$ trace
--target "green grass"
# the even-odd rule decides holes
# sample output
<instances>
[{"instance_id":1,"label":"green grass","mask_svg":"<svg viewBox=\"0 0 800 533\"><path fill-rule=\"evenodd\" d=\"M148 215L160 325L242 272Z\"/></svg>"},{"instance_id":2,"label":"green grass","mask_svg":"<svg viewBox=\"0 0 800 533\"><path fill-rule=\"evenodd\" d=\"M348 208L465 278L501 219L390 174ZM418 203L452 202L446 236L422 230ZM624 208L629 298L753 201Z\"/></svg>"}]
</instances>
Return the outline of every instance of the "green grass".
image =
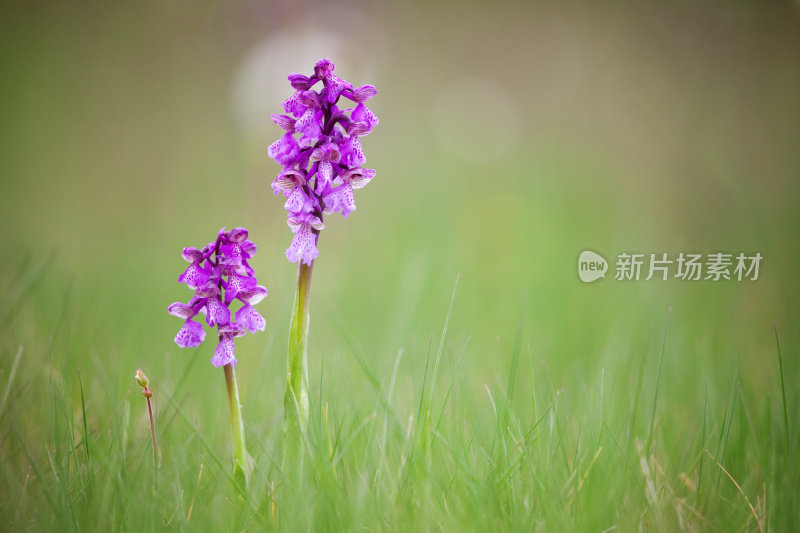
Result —
<instances>
[{"instance_id":1,"label":"green grass","mask_svg":"<svg viewBox=\"0 0 800 533\"><path fill-rule=\"evenodd\" d=\"M312 341L312 346L336 346L335 355L320 349L312 351L312 400L303 479L281 470L281 353L280 330L260 337L261 360L254 349L240 356L240 368L259 368L243 388L246 433L254 468L249 496L243 499L232 478L232 454L222 373L206 369L207 346L172 363L173 376L150 375L156 403L159 450L158 486L155 491L145 402L133 380L134 367L118 369L95 353L81 370L68 362L83 357L80 346L66 347L56 338L45 344L35 328L19 328L29 331L31 348L4 349L2 420L2 521L9 530L271 529L296 530L617 530L790 531L796 527L797 429L790 422L798 398L787 388L785 419L780 382L785 380L777 349L765 354L761 364L770 369L764 384L738 368L698 375L673 371L695 341L683 328L680 314L672 310L672 327L664 327L670 312L661 315L662 336L642 331L629 340L638 347L627 354L615 354L614 342L597 348L598 365L567 371L555 355L536 355L521 320L510 344L499 343L494 350L476 354L468 336L452 334L453 321L466 310L457 286L470 282L462 278L455 286L437 334L396 351L381 362L363 352L370 335L357 334L345 315L338 316L339 333L327 342ZM497 359L497 371L485 381L470 368L477 357ZM430 299L445 305L448 291L444 288ZM143 355L142 366L156 366Z\"/></svg>"}]
</instances>

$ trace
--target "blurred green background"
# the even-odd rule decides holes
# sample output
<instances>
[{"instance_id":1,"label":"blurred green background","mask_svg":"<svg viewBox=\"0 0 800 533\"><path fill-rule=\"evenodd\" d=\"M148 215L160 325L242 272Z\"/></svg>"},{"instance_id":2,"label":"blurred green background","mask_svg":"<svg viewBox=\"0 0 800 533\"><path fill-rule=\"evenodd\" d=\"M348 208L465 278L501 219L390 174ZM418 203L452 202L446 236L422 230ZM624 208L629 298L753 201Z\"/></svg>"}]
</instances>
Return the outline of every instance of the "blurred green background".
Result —
<instances>
[{"instance_id":1,"label":"blurred green background","mask_svg":"<svg viewBox=\"0 0 800 533\"><path fill-rule=\"evenodd\" d=\"M171 340L181 323L166 313L166 305L191 295L176 279L184 267L180 248L203 245L222 227L246 226L260 248L252 266L271 294L259 307L268 322L266 333L244 338L238 345L240 382L255 432L279 433L288 323L297 268L282 255L292 238L281 203L268 186L279 169L265 150L281 132L268 118L289 94L288 72L310 72L316 59L329 56L347 81L379 87L371 106L382 122L362 143L376 179L356 196L358 208L347 220L328 216L312 283L310 353L312 390L325 366L324 387L353 403L374 401L374 393L350 352L356 349L380 376L403 348L396 388L412 413L432 336L436 347L457 273L460 277L443 363L452 369L468 338L460 373L479 410L489 409L483 386L507 371L515 335L520 331L524 359L545 366L568 409L580 409L589 388L604 371L606 394L627 398L631 368L653 375L669 306L672 314L661 383L662 405L679 424L664 430L678 443L695 429L706 382L720 412L735 374L744 376L755 416L781 418L773 318L782 340L790 413L797 413L798 281L800 210L800 20L796 2L557 3L363 2L330 7L308 2L143 2L9 2L0 16L0 250L3 376L20 344L25 347L13 405L34 441L46 412L36 404L51 360L76 400L80 368L93 432L107 428L108 406L137 401L132 375L141 366L158 387L185 397L184 409L199 422L227 416L220 372L208 363L214 343L182 351ZM584 248L598 251L611 261L619 252L759 252L764 257L758 282L602 281L586 286L577 279L576 258ZM211 441L226 449L225 431ZM139 422L135 435L145 437L148 428Z\"/></svg>"}]
</instances>

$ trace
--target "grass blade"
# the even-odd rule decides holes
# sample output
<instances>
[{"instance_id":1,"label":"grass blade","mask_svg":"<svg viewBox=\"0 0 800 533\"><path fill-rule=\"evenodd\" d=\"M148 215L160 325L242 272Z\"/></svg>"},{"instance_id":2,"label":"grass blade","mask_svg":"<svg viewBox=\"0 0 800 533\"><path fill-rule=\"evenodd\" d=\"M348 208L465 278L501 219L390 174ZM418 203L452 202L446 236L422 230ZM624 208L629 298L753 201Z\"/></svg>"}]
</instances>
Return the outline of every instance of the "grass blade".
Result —
<instances>
[{"instance_id":1,"label":"grass blade","mask_svg":"<svg viewBox=\"0 0 800 533\"><path fill-rule=\"evenodd\" d=\"M0 418L2 418L6 403L10 394L11 387L15 377L20 359L23 352L23 347L24 346L20 345L10 371L9 376L4 393L3 394L2 399L0 399Z\"/></svg>"},{"instance_id":2,"label":"grass blade","mask_svg":"<svg viewBox=\"0 0 800 533\"><path fill-rule=\"evenodd\" d=\"M651 417L648 434L647 447L648 451L652 445L654 423L657 405L660 384L665 350L666 341L668 333L672 308L669 306L668 311L667 318L663 335L658 367Z\"/></svg>"},{"instance_id":3,"label":"grass blade","mask_svg":"<svg viewBox=\"0 0 800 533\"><path fill-rule=\"evenodd\" d=\"M787 452L790 448L790 440L788 416L786 394L784 377L783 360L777 328L775 321L772 322L775 335L779 365L782 398L783 414L785 429Z\"/></svg>"}]
</instances>

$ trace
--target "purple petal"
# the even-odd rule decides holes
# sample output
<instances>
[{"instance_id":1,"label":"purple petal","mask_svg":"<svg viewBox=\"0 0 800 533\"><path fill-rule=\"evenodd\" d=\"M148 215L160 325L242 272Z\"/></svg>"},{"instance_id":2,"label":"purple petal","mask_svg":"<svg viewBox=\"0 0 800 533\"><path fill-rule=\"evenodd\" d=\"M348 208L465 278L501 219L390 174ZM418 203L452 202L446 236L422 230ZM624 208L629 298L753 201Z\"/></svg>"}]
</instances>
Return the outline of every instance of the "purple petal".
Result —
<instances>
[{"instance_id":1,"label":"purple petal","mask_svg":"<svg viewBox=\"0 0 800 533\"><path fill-rule=\"evenodd\" d=\"M189 288L194 289L198 289L206 284L210 278L210 274L206 269L195 263L193 263L179 276L178 281L182 283L186 283Z\"/></svg>"},{"instance_id":2,"label":"purple petal","mask_svg":"<svg viewBox=\"0 0 800 533\"><path fill-rule=\"evenodd\" d=\"M228 324L220 326L218 330L221 335L229 335L233 337L239 337L245 335L246 331L238 324L234 322Z\"/></svg>"},{"instance_id":3,"label":"purple petal","mask_svg":"<svg viewBox=\"0 0 800 533\"><path fill-rule=\"evenodd\" d=\"M319 108L321 103L321 98L318 92L311 90L303 91L299 96L299 100L304 106L308 107Z\"/></svg>"},{"instance_id":4,"label":"purple petal","mask_svg":"<svg viewBox=\"0 0 800 533\"><path fill-rule=\"evenodd\" d=\"M265 286L258 285L257 286L241 291L238 296L239 299L247 304L254 305L260 302L267 296L268 292Z\"/></svg>"},{"instance_id":5,"label":"purple petal","mask_svg":"<svg viewBox=\"0 0 800 533\"><path fill-rule=\"evenodd\" d=\"M272 121L281 127L281 128L290 133L295 133L295 119L287 115L277 114L271 114L270 117Z\"/></svg>"},{"instance_id":6,"label":"purple petal","mask_svg":"<svg viewBox=\"0 0 800 533\"><path fill-rule=\"evenodd\" d=\"M241 243L247 239L248 235L248 230L242 227L238 227L230 230L230 241L234 243Z\"/></svg>"},{"instance_id":7,"label":"purple petal","mask_svg":"<svg viewBox=\"0 0 800 533\"><path fill-rule=\"evenodd\" d=\"M195 316L197 312L192 305L185 304L180 302L174 302L168 306L168 313L174 316L185 319L189 319Z\"/></svg>"},{"instance_id":8,"label":"purple petal","mask_svg":"<svg viewBox=\"0 0 800 533\"><path fill-rule=\"evenodd\" d=\"M293 213L288 216L287 222L293 233L297 232L303 224L308 224L313 228L319 230L324 229L324 225L319 217L311 213Z\"/></svg>"},{"instance_id":9,"label":"purple petal","mask_svg":"<svg viewBox=\"0 0 800 533\"><path fill-rule=\"evenodd\" d=\"M303 223L298 228L290 246L286 251L287 259L291 262L301 261L309 266L318 255L318 251L316 245L316 235L313 233L311 225L307 223Z\"/></svg>"},{"instance_id":10,"label":"purple petal","mask_svg":"<svg viewBox=\"0 0 800 533\"><path fill-rule=\"evenodd\" d=\"M314 69L315 74L318 78L323 79L327 79L335 69L335 65L331 60L327 58L323 58L316 63Z\"/></svg>"},{"instance_id":11,"label":"purple petal","mask_svg":"<svg viewBox=\"0 0 800 533\"><path fill-rule=\"evenodd\" d=\"M209 279L203 286L198 288L195 293L195 297L200 298L206 298L216 296L219 292L217 284L214 280Z\"/></svg>"},{"instance_id":12,"label":"purple petal","mask_svg":"<svg viewBox=\"0 0 800 533\"><path fill-rule=\"evenodd\" d=\"M257 246L253 242L249 240L245 240L240 246L244 254L249 258L254 256L257 250Z\"/></svg>"},{"instance_id":13,"label":"purple petal","mask_svg":"<svg viewBox=\"0 0 800 533\"><path fill-rule=\"evenodd\" d=\"M283 191L286 196L288 191L290 191L295 188L306 184L306 181L304 173L294 168L287 168L281 171L271 185L276 195L279 191Z\"/></svg>"},{"instance_id":14,"label":"purple petal","mask_svg":"<svg viewBox=\"0 0 800 533\"><path fill-rule=\"evenodd\" d=\"M230 272L228 278L227 289L225 292L225 304L229 305L232 300L237 297L239 293L257 286L257 280L254 278L242 276L234 272Z\"/></svg>"},{"instance_id":15,"label":"purple petal","mask_svg":"<svg viewBox=\"0 0 800 533\"><path fill-rule=\"evenodd\" d=\"M334 104L345 89L351 89L352 87L349 83L343 80L334 74L330 74L327 80L327 101Z\"/></svg>"},{"instance_id":16,"label":"purple petal","mask_svg":"<svg viewBox=\"0 0 800 533\"><path fill-rule=\"evenodd\" d=\"M244 254L241 244L236 242L232 242L221 246L220 251L224 255L226 264L241 264Z\"/></svg>"},{"instance_id":17,"label":"purple petal","mask_svg":"<svg viewBox=\"0 0 800 533\"><path fill-rule=\"evenodd\" d=\"M301 98L305 90L296 90L295 93L284 102L283 106L285 111L291 114L296 117L298 117L304 113L307 107L307 106L302 103Z\"/></svg>"},{"instance_id":18,"label":"purple petal","mask_svg":"<svg viewBox=\"0 0 800 533\"><path fill-rule=\"evenodd\" d=\"M197 263L203 260L204 256L202 252L196 248L192 247L185 247L182 252L182 257L188 262L193 263Z\"/></svg>"},{"instance_id":19,"label":"purple petal","mask_svg":"<svg viewBox=\"0 0 800 533\"><path fill-rule=\"evenodd\" d=\"M302 188L298 187L291 192L284 206L287 211L296 213L303 212L310 212L313 207L311 201L305 193Z\"/></svg>"},{"instance_id":20,"label":"purple petal","mask_svg":"<svg viewBox=\"0 0 800 533\"><path fill-rule=\"evenodd\" d=\"M195 347L200 345L204 340L206 334L201 324L189 319L183 325L174 339L177 345L184 348Z\"/></svg>"},{"instance_id":21,"label":"purple petal","mask_svg":"<svg viewBox=\"0 0 800 533\"><path fill-rule=\"evenodd\" d=\"M317 108L309 108L304 113L295 123L295 131L302 133L300 144L304 146L311 146L318 140L322 133L322 126L323 114L321 110Z\"/></svg>"},{"instance_id":22,"label":"purple petal","mask_svg":"<svg viewBox=\"0 0 800 533\"><path fill-rule=\"evenodd\" d=\"M327 161L335 163L340 161L341 157L341 152L338 145L333 142L328 141L313 150L309 159L312 162L323 161Z\"/></svg>"},{"instance_id":23,"label":"purple petal","mask_svg":"<svg viewBox=\"0 0 800 533\"><path fill-rule=\"evenodd\" d=\"M352 100L359 103L363 102L371 98L377 94L377 90L374 86L370 85L364 85L357 88L352 91Z\"/></svg>"},{"instance_id":24,"label":"purple petal","mask_svg":"<svg viewBox=\"0 0 800 533\"><path fill-rule=\"evenodd\" d=\"M360 122L351 121L346 127L345 130L346 133L351 136L361 136L366 135L369 133L367 124Z\"/></svg>"},{"instance_id":25,"label":"purple petal","mask_svg":"<svg viewBox=\"0 0 800 533\"><path fill-rule=\"evenodd\" d=\"M232 242L221 247L221 251L225 258L225 264L237 266L246 265L246 260L252 257L256 251L256 246L251 240L246 240L242 242Z\"/></svg>"},{"instance_id":26,"label":"purple petal","mask_svg":"<svg viewBox=\"0 0 800 533\"><path fill-rule=\"evenodd\" d=\"M329 141L326 144L327 159L333 163L338 163L341 159L341 152L337 144Z\"/></svg>"},{"instance_id":27,"label":"purple petal","mask_svg":"<svg viewBox=\"0 0 800 533\"><path fill-rule=\"evenodd\" d=\"M356 209L351 184L345 183L329 191L325 198L326 213L338 212L347 218L349 214Z\"/></svg>"},{"instance_id":28,"label":"purple petal","mask_svg":"<svg viewBox=\"0 0 800 533\"><path fill-rule=\"evenodd\" d=\"M346 165L353 167L362 165L366 161L361 144L357 136L353 135L344 140L340 145L340 148L342 156L341 162Z\"/></svg>"},{"instance_id":29,"label":"purple petal","mask_svg":"<svg viewBox=\"0 0 800 533\"><path fill-rule=\"evenodd\" d=\"M233 337L227 334L223 334L215 351L214 355L211 359L211 363L216 367L221 367L227 364L231 364L231 366L235 366L237 361L235 357L235 347Z\"/></svg>"},{"instance_id":30,"label":"purple petal","mask_svg":"<svg viewBox=\"0 0 800 533\"><path fill-rule=\"evenodd\" d=\"M351 121L356 124L360 125L360 130L363 130L358 135L366 135L371 132L374 127L380 122L374 113L362 103L359 103L352 112L351 117ZM354 128L352 124L350 128Z\"/></svg>"},{"instance_id":31,"label":"purple petal","mask_svg":"<svg viewBox=\"0 0 800 533\"><path fill-rule=\"evenodd\" d=\"M295 163L299 155L299 146L291 133L287 133L268 147L268 155L283 166L290 166Z\"/></svg>"},{"instance_id":32,"label":"purple petal","mask_svg":"<svg viewBox=\"0 0 800 533\"><path fill-rule=\"evenodd\" d=\"M251 305L246 304L235 313L235 322L254 335L258 330L262 331L265 329L266 321Z\"/></svg>"},{"instance_id":33,"label":"purple petal","mask_svg":"<svg viewBox=\"0 0 800 533\"><path fill-rule=\"evenodd\" d=\"M313 84L310 78L301 74L293 73L288 76L288 79L293 88L297 90L305 91L309 89Z\"/></svg>"},{"instance_id":34,"label":"purple petal","mask_svg":"<svg viewBox=\"0 0 800 533\"><path fill-rule=\"evenodd\" d=\"M330 161L324 160L320 161L317 174L318 178L316 186L316 190L318 194L330 183L333 177L333 168Z\"/></svg>"},{"instance_id":35,"label":"purple petal","mask_svg":"<svg viewBox=\"0 0 800 533\"><path fill-rule=\"evenodd\" d=\"M347 170L340 175L342 182L349 183L354 190L362 188L375 176L376 171L372 169L367 169L359 167L355 167Z\"/></svg>"},{"instance_id":36,"label":"purple petal","mask_svg":"<svg viewBox=\"0 0 800 533\"><path fill-rule=\"evenodd\" d=\"M351 114L351 120L357 121L361 121L366 122L372 125L376 125L378 123L378 119L374 114L367 106L360 102L353 110Z\"/></svg>"},{"instance_id":37,"label":"purple petal","mask_svg":"<svg viewBox=\"0 0 800 533\"><path fill-rule=\"evenodd\" d=\"M352 86L334 74L335 67L332 61L326 58L317 62L315 66L315 74L319 79L323 79L326 83L327 101L332 104L336 102L341 93L346 89L352 90Z\"/></svg>"},{"instance_id":38,"label":"purple petal","mask_svg":"<svg viewBox=\"0 0 800 533\"><path fill-rule=\"evenodd\" d=\"M209 299L206 306L207 310L207 324L212 327L216 325L225 325L230 322L231 314L230 309L215 297Z\"/></svg>"}]
</instances>

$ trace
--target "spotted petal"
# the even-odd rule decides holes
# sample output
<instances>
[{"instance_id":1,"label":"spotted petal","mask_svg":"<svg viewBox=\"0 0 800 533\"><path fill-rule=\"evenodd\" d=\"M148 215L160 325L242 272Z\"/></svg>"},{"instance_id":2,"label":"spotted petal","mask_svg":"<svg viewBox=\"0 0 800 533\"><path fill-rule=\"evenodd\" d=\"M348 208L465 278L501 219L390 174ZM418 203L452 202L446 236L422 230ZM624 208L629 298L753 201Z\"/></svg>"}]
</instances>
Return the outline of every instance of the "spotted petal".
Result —
<instances>
[{"instance_id":1,"label":"spotted petal","mask_svg":"<svg viewBox=\"0 0 800 533\"><path fill-rule=\"evenodd\" d=\"M332 104L335 103L344 90L345 90L353 87L351 85L334 74L330 74L327 80L327 101Z\"/></svg>"},{"instance_id":2,"label":"spotted petal","mask_svg":"<svg viewBox=\"0 0 800 533\"><path fill-rule=\"evenodd\" d=\"M299 225L290 246L286 251L287 259L291 262L296 262L301 261L307 265L311 265L313 261L318 255L318 251L316 245L316 235L313 233L311 225L307 223L304 223Z\"/></svg>"},{"instance_id":3,"label":"spotted petal","mask_svg":"<svg viewBox=\"0 0 800 533\"><path fill-rule=\"evenodd\" d=\"M340 144L341 153L342 155L341 162L348 166L352 167L361 165L366 161L361 144L357 136L353 135Z\"/></svg>"},{"instance_id":4,"label":"spotted petal","mask_svg":"<svg viewBox=\"0 0 800 533\"><path fill-rule=\"evenodd\" d=\"M360 102L352 112L351 117L351 124L348 128L348 134L357 131L358 135L368 135L379 122L379 121L375 114L366 106Z\"/></svg>"},{"instance_id":5,"label":"spotted petal","mask_svg":"<svg viewBox=\"0 0 800 533\"><path fill-rule=\"evenodd\" d=\"M333 177L333 168L331 162L326 160L319 161L318 173L317 171L318 179L316 185L316 189L317 193L321 192L331 181Z\"/></svg>"},{"instance_id":6,"label":"spotted petal","mask_svg":"<svg viewBox=\"0 0 800 533\"><path fill-rule=\"evenodd\" d=\"M347 182L332 189L325 197L325 213L328 214L335 212L341 213L344 217L348 217L349 214L357 208L354 199L352 186Z\"/></svg>"},{"instance_id":7,"label":"spotted petal","mask_svg":"<svg viewBox=\"0 0 800 533\"><path fill-rule=\"evenodd\" d=\"M210 272L196 263L193 263L179 276L178 281L182 283L186 283L189 288L194 289L198 289L206 284L210 277Z\"/></svg>"},{"instance_id":8,"label":"spotted petal","mask_svg":"<svg viewBox=\"0 0 800 533\"><path fill-rule=\"evenodd\" d=\"M206 334L201 324L190 319L188 319L180 329L174 340L178 346L186 348L199 346L204 340Z\"/></svg>"},{"instance_id":9,"label":"spotted petal","mask_svg":"<svg viewBox=\"0 0 800 533\"><path fill-rule=\"evenodd\" d=\"M207 324L212 327L216 325L225 325L230 322L231 314L230 309L215 297L209 299L207 303Z\"/></svg>"},{"instance_id":10,"label":"spotted petal","mask_svg":"<svg viewBox=\"0 0 800 533\"><path fill-rule=\"evenodd\" d=\"M309 212L312 210L313 206L312 202L305 193L301 187L297 187L291 192L284 206L286 210L292 213Z\"/></svg>"},{"instance_id":11,"label":"spotted petal","mask_svg":"<svg viewBox=\"0 0 800 533\"><path fill-rule=\"evenodd\" d=\"M255 278L243 276L235 272L230 272L225 293L225 304L228 306L233 299L238 297L238 294L254 287L258 284Z\"/></svg>"},{"instance_id":12,"label":"spotted petal","mask_svg":"<svg viewBox=\"0 0 800 533\"><path fill-rule=\"evenodd\" d=\"M246 304L237 311L235 315L235 322L254 335L258 330L262 331L265 329L266 321L251 305Z\"/></svg>"},{"instance_id":13,"label":"spotted petal","mask_svg":"<svg viewBox=\"0 0 800 533\"><path fill-rule=\"evenodd\" d=\"M211 362L214 366L219 368L228 364L235 367L237 361L235 355L235 346L233 336L228 334L223 334L220 338L218 345L215 350L213 357L211 358Z\"/></svg>"},{"instance_id":14,"label":"spotted petal","mask_svg":"<svg viewBox=\"0 0 800 533\"><path fill-rule=\"evenodd\" d=\"M283 104L284 109L286 112L298 117L304 113L307 107L307 106L302 103L301 98L304 90L296 90Z\"/></svg>"},{"instance_id":15,"label":"spotted petal","mask_svg":"<svg viewBox=\"0 0 800 533\"><path fill-rule=\"evenodd\" d=\"M311 146L318 140L322 132L322 126L323 114L321 110L317 108L308 108L298 119L295 124L295 131L302 133L301 142L302 146Z\"/></svg>"}]
</instances>

